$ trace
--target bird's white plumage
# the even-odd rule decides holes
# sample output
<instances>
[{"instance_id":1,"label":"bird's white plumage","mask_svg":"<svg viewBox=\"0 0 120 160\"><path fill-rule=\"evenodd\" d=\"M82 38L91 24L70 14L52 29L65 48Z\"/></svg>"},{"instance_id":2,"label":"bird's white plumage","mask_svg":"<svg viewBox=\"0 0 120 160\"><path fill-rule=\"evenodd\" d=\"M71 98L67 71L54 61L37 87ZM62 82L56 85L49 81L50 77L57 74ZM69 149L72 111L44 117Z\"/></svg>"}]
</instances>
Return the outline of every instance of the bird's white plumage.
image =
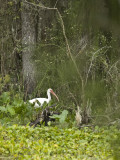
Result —
<instances>
[{"instance_id":1,"label":"bird's white plumage","mask_svg":"<svg viewBox=\"0 0 120 160\"><path fill-rule=\"evenodd\" d=\"M46 103L44 102L49 103L48 99L46 98L35 98L31 100L29 100L29 101L32 105L33 103L35 108L39 108L40 107L44 105L42 104Z\"/></svg>"},{"instance_id":2,"label":"bird's white plumage","mask_svg":"<svg viewBox=\"0 0 120 160\"><path fill-rule=\"evenodd\" d=\"M57 96L56 95L51 88L47 90L47 94L48 98L35 98L28 101L32 104L34 104L34 107L37 108L42 107L45 102L48 104L51 100L51 94L49 93L51 93L55 96L56 96L57 99L59 100Z\"/></svg>"}]
</instances>

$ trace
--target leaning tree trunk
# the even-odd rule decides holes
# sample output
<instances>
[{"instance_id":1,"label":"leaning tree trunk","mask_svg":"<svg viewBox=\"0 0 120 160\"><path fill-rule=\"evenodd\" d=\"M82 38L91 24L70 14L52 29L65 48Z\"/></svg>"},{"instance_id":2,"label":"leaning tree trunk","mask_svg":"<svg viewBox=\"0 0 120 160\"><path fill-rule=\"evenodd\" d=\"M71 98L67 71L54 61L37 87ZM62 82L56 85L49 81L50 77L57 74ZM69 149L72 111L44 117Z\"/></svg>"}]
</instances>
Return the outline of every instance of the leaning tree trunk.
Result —
<instances>
[{"instance_id":1,"label":"leaning tree trunk","mask_svg":"<svg viewBox=\"0 0 120 160\"><path fill-rule=\"evenodd\" d=\"M25 3L24 0L23 0L22 7L21 15L22 21L22 43L23 49L22 53L23 67L23 76L25 92L26 93L25 97L29 94L31 94L34 90L36 82L35 81L35 64L32 58L34 53L35 46L36 40L36 35L34 18L34 13L35 13L33 9L30 5Z\"/></svg>"}]
</instances>

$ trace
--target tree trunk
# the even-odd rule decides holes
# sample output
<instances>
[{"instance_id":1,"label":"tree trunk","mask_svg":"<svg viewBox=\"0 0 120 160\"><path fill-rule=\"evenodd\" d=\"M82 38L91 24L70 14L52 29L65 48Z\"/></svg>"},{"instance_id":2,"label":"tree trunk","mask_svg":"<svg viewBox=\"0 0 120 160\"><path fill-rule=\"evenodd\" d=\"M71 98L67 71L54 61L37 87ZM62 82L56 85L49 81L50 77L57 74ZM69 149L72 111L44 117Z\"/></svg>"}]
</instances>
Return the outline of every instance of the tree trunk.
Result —
<instances>
[{"instance_id":1,"label":"tree trunk","mask_svg":"<svg viewBox=\"0 0 120 160\"><path fill-rule=\"evenodd\" d=\"M35 28L34 15L34 11L32 7L28 4L24 3L24 0L23 0L22 7L21 17L22 19L22 42L23 50L22 54L23 66L23 77L25 92L25 97L29 94L31 94L34 90L36 84L35 75L35 63L32 58L34 54L34 52L36 41L36 33Z\"/></svg>"}]
</instances>

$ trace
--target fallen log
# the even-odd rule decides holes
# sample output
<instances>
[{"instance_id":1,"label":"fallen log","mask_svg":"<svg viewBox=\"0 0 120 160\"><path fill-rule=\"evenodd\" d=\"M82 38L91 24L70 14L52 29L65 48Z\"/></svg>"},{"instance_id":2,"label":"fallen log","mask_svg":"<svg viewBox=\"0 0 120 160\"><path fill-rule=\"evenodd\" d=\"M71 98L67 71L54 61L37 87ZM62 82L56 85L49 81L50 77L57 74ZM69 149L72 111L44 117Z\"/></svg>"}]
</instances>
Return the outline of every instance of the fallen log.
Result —
<instances>
[{"instance_id":1,"label":"fallen log","mask_svg":"<svg viewBox=\"0 0 120 160\"><path fill-rule=\"evenodd\" d=\"M35 126L40 125L41 127L41 124L45 124L45 126L47 126L49 121L55 121L55 119L49 117L52 116L54 114L59 114L59 113L52 111L49 110L57 105L55 104L50 106L49 106L45 108L42 112L38 114L36 119L30 123L30 127L31 126L37 127Z\"/></svg>"}]
</instances>

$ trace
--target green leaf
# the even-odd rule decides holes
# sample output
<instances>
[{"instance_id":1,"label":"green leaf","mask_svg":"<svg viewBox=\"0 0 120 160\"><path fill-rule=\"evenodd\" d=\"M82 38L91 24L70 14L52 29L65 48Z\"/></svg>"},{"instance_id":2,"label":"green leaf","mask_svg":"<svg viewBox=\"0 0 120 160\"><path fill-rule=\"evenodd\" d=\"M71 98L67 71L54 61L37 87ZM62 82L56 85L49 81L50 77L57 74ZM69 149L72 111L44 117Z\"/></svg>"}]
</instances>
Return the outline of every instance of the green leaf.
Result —
<instances>
[{"instance_id":1,"label":"green leaf","mask_svg":"<svg viewBox=\"0 0 120 160\"><path fill-rule=\"evenodd\" d=\"M64 123L67 117L68 113L68 112L69 111L65 110L61 113L60 118L60 123Z\"/></svg>"},{"instance_id":2,"label":"green leaf","mask_svg":"<svg viewBox=\"0 0 120 160\"><path fill-rule=\"evenodd\" d=\"M1 96L0 97L1 101L4 103L8 103L10 100L10 92L3 92Z\"/></svg>"},{"instance_id":3,"label":"green leaf","mask_svg":"<svg viewBox=\"0 0 120 160\"><path fill-rule=\"evenodd\" d=\"M4 106L0 106L0 111L5 112L7 112L7 110Z\"/></svg>"},{"instance_id":4,"label":"green leaf","mask_svg":"<svg viewBox=\"0 0 120 160\"><path fill-rule=\"evenodd\" d=\"M67 110L63 110L61 114L59 115L54 114L53 116L50 116L50 118L59 119L60 124L61 123L64 123L67 117L68 113L68 111Z\"/></svg>"},{"instance_id":5,"label":"green leaf","mask_svg":"<svg viewBox=\"0 0 120 160\"><path fill-rule=\"evenodd\" d=\"M15 115L15 110L11 107L13 106L8 105L7 107L7 111L12 115Z\"/></svg>"},{"instance_id":6,"label":"green leaf","mask_svg":"<svg viewBox=\"0 0 120 160\"><path fill-rule=\"evenodd\" d=\"M55 119L60 119L60 115L53 114L53 115L49 117Z\"/></svg>"}]
</instances>

